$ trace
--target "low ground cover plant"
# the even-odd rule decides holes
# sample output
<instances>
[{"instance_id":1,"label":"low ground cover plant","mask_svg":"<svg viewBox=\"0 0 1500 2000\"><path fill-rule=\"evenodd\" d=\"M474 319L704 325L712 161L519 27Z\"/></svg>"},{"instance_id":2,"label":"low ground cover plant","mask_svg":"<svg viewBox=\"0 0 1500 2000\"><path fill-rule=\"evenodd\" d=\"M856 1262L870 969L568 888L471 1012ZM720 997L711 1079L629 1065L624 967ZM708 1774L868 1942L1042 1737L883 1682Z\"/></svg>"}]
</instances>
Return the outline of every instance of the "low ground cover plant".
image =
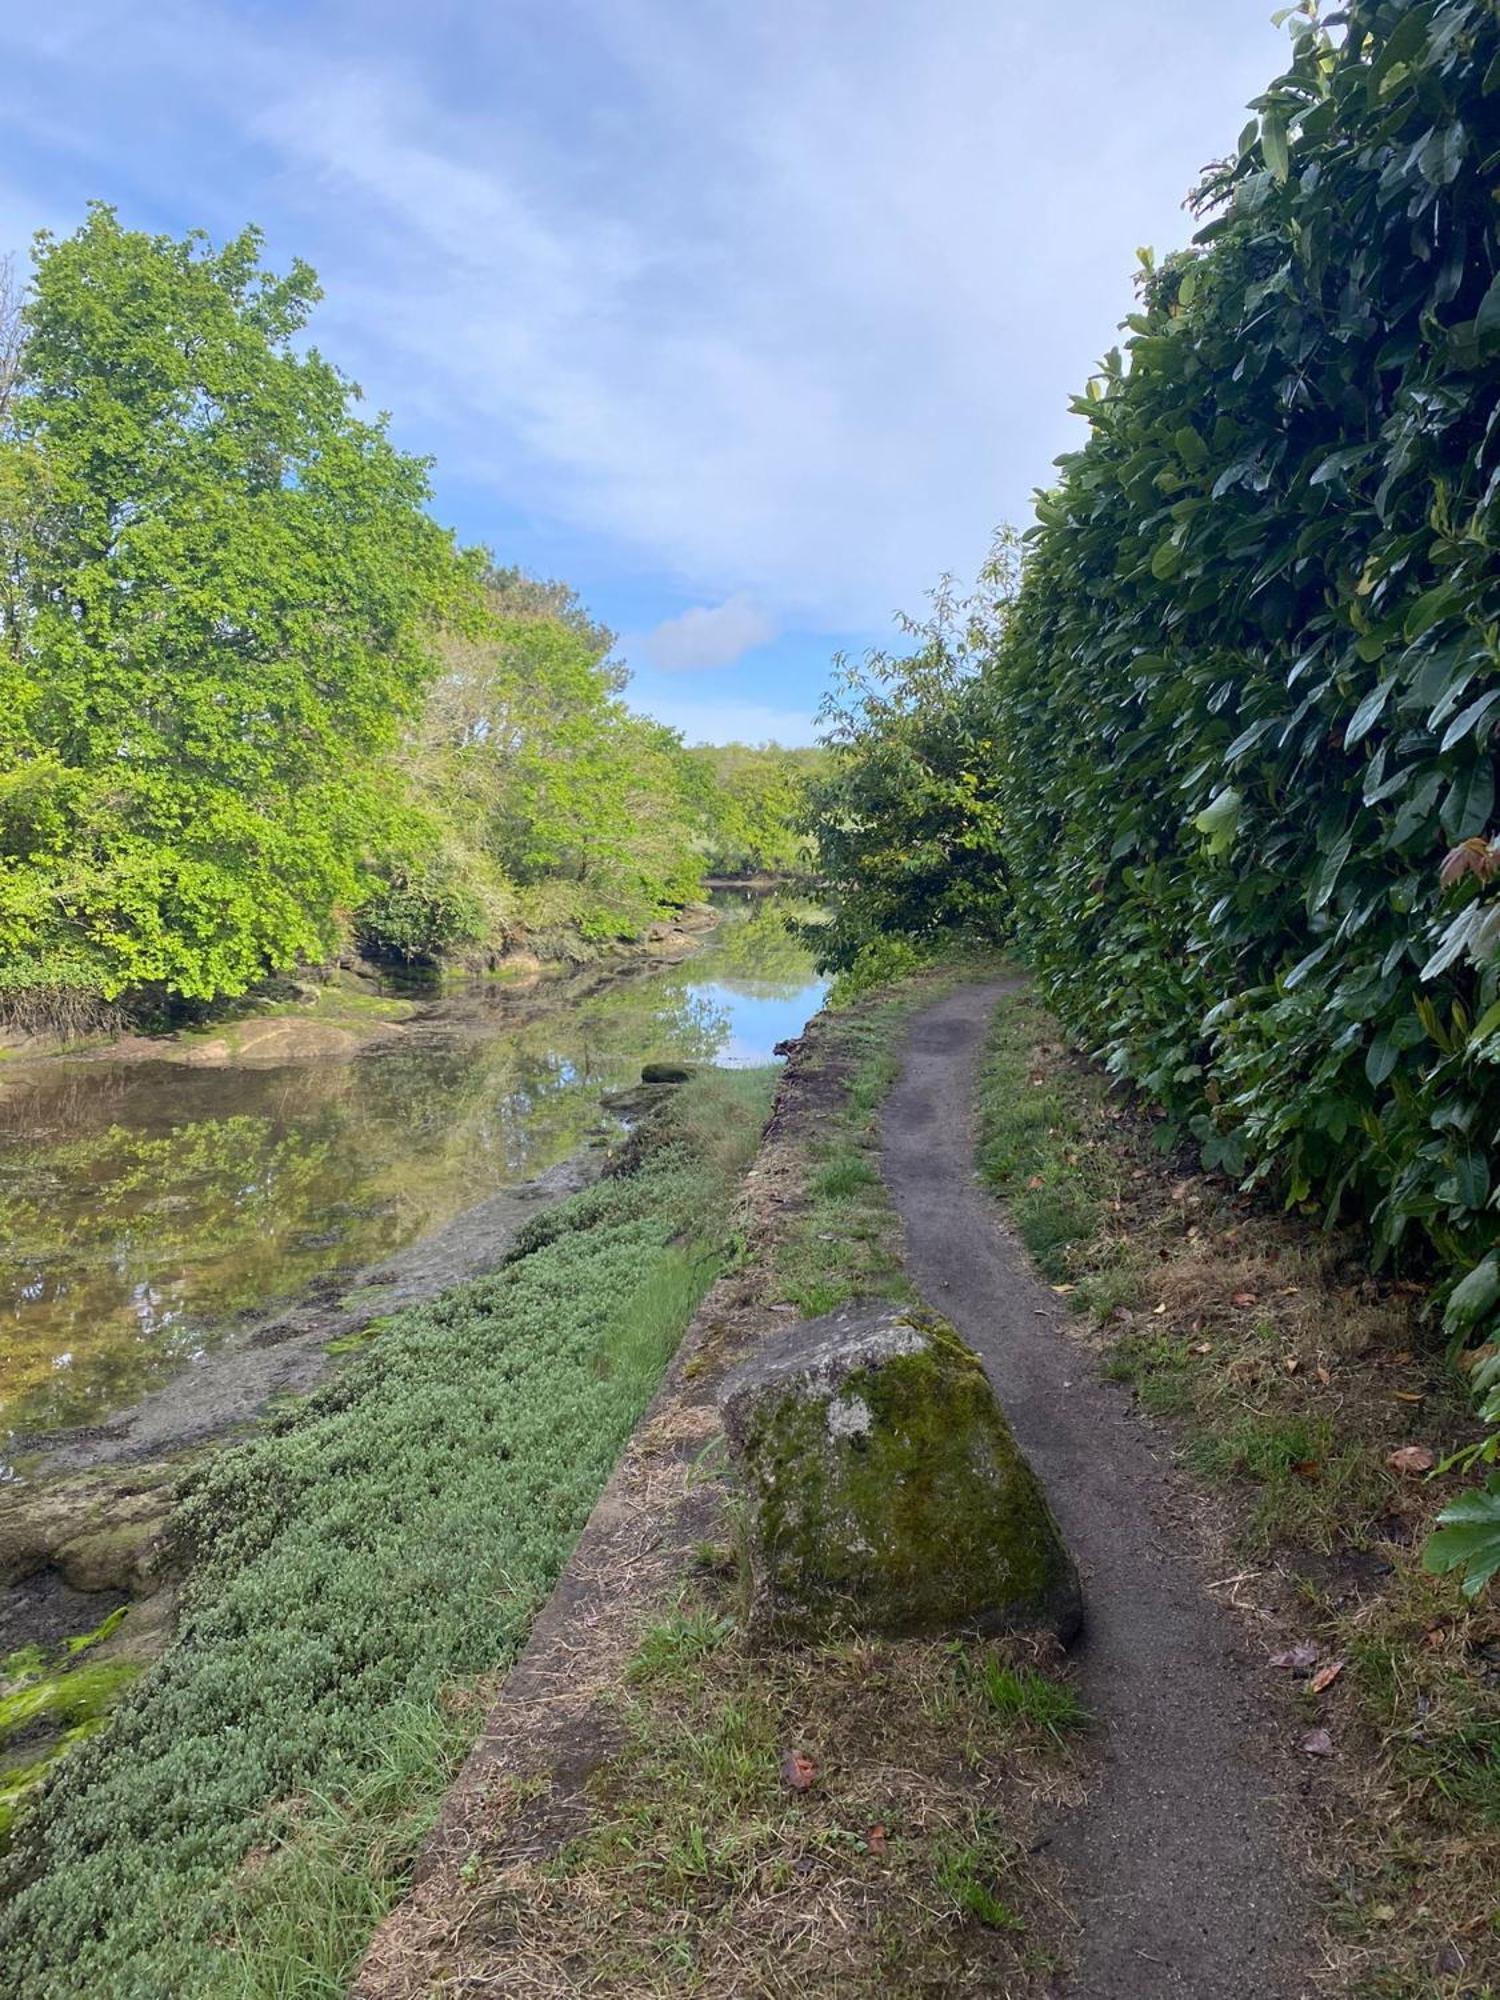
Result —
<instances>
[{"instance_id":1,"label":"low ground cover plant","mask_svg":"<svg viewBox=\"0 0 1500 2000\"><path fill-rule=\"evenodd\" d=\"M179 1504L172 1532L188 1573L179 1636L97 1735L67 1758L38 1801L18 1814L11 1854L0 1864L0 1954L7 1991L28 2000L109 1994L116 2000L223 1994L337 1995L373 1923L394 1898L461 1751L483 1717L482 1686L515 1655L703 1292L726 1256L735 1184L756 1143L770 1092L764 1071L699 1075L632 1145L625 1170L546 1214L502 1270L379 1322L326 1387L197 1474Z\"/></svg>"}]
</instances>

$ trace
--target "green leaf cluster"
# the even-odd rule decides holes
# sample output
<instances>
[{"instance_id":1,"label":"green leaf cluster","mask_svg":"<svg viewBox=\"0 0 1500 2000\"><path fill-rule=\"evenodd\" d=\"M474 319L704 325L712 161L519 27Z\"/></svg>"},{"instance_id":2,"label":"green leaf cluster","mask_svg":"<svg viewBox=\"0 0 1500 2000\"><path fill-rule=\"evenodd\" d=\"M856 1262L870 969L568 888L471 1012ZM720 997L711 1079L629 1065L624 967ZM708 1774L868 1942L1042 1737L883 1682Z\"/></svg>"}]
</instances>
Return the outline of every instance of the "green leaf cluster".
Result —
<instances>
[{"instance_id":1,"label":"green leaf cluster","mask_svg":"<svg viewBox=\"0 0 1500 2000\"><path fill-rule=\"evenodd\" d=\"M807 787L824 771L825 753L817 748L786 748L773 742L759 745L731 744L695 747L687 752L703 823L701 842L705 869L710 875L731 877L788 876L805 873L813 862L813 845L805 824Z\"/></svg>"},{"instance_id":2,"label":"green leaf cluster","mask_svg":"<svg viewBox=\"0 0 1500 2000\"><path fill-rule=\"evenodd\" d=\"M851 992L883 975L891 960L887 941L895 934L911 941L919 955L967 935L989 937L1010 929L1010 910L993 721L982 674L1004 625L1017 583L1016 537L1005 533L998 537L975 591L961 598L948 578L936 589L926 618L901 618L910 649L894 653L876 648L859 658L839 657L837 678L819 713L826 760L807 788L804 820L815 842L818 873L836 912L836 922L817 933L825 967L856 978L841 990Z\"/></svg>"},{"instance_id":3,"label":"green leaf cluster","mask_svg":"<svg viewBox=\"0 0 1500 2000\"><path fill-rule=\"evenodd\" d=\"M180 242L124 229L112 210L98 205L71 239L38 238L17 378L0 422L0 951L10 985L88 986L107 996L149 987L189 999L239 992L267 968L328 951L339 911L357 899L361 856L392 810L377 771L431 672L434 628L464 614L471 569L427 513L427 469L356 412L357 390L300 338L319 290L302 263L280 278L262 271L254 229L214 251L199 234Z\"/></svg>"}]
</instances>

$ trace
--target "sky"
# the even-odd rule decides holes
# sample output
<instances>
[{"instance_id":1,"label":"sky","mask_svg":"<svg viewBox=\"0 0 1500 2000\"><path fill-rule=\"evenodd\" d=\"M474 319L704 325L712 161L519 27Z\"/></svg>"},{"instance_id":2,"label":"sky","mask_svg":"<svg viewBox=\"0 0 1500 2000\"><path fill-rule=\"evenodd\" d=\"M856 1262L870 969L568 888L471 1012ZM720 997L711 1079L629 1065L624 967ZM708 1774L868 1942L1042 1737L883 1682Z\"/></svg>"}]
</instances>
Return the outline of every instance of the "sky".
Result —
<instances>
[{"instance_id":1,"label":"sky","mask_svg":"<svg viewBox=\"0 0 1500 2000\"><path fill-rule=\"evenodd\" d=\"M399 443L434 458L435 512L466 541L571 586L619 636L635 703L697 740L809 741L833 653L890 642L897 609L916 610L942 573L972 576L998 523L1028 524L1033 492L1083 433L1067 408L1130 310L1137 245L1170 251L1192 234L1182 201L1203 165L1234 147L1247 103L1285 64L1264 0L700 0L152 0L54 0L0 9L0 248L24 254L35 229L71 232L92 197L113 203L130 226L222 238L255 221L274 268L305 257L326 289L311 336L390 417Z\"/></svg>"}]
</instances>

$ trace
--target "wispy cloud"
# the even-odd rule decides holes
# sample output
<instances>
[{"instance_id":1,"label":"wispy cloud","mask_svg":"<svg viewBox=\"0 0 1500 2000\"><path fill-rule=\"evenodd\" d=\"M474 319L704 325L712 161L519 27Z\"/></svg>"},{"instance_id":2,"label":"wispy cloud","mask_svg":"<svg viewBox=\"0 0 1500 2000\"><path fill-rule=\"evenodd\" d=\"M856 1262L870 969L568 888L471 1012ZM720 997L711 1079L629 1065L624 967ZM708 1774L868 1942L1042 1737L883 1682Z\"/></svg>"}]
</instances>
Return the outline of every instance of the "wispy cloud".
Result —
<instances>
[{"instance_id":1,"label":"wispy cloud","mask_svg":"<svg viewBox=\"0 0 1500 2000\"><path fill-rule=\"evenodd\" d=\"M497 515L563 525L606 554L611 573L654 577L662 606L700 603L726 632L730 605L752 606L775 627L870 633L948 569L972 566L997 519L1018 518L1072 432L1065 405L1127 308L1134 244L1184 240L1180 198L1201 163L1233 139L1243 101L1267 79L1280 51L1261 0L1160 0L1146 34L1136 8L1079 0L1063 21L1026 0L762 0L562 0L494 8L475 0L315 0L295 11L169 0L149 12L72 0L60 10L0 21L0 109L26 138L0 176L0 222L58 207L65 184L117 196L153 221L268 222L276 254L306 253L328 287L317 336L471 495L487 496Z\"/></svg>"},{"instance_id":2,"label":"wispy cloud","mask_svg":"<svg viewBox=\"0 0 1500 2000\"><path fill-rule=\"evenodd\" d=\"M774 624L743 596L736 596L715 607L695 607L659 624L639 641L635 652L650 665L667 672L724 667L734 663L775 635Z\"/></svg>"}]
</instances>

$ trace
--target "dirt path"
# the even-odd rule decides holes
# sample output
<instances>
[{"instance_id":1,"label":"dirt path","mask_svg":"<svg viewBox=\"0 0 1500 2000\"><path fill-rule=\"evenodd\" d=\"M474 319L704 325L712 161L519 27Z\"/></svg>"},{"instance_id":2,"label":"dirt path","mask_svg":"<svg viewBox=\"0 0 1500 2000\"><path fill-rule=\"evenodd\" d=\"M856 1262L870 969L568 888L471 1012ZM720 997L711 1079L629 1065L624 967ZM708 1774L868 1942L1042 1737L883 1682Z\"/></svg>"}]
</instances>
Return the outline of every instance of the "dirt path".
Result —
<instances>
[{"instance_id":1,"label":"dirt path","mask_svg":"<svg viewBox=\"0 0 1500 2000\"><path fill-rule=\"evenodd\" d=\"M990 1019L1005 983L966 985L919 1015L884 1117L883 1166L906 1231L910 1275L928 1303L948 1317L979 1353L1049 1494L1083 1573L1087 1623L1078 1654L1086 1700L1108 1732L1103 1779L1089 1802L1057 1827L1053 1849L1073 1878L1083 1928L1074 1996L1092 2000L1295 2000L1308 1989L1291 1968L1304 1906L1280 1836L1271 1721L1255 1690L1261 1663L1247 1652L1240 1628L1204 1588L1180 1525L1185 1497L1161 1450L1132 1412L1126 1394L1099 1378L1085 1350L1064 1332L1058 1300L1037 1279L974 1178L973 1087Z\"/></svg>"}]
</instances>

